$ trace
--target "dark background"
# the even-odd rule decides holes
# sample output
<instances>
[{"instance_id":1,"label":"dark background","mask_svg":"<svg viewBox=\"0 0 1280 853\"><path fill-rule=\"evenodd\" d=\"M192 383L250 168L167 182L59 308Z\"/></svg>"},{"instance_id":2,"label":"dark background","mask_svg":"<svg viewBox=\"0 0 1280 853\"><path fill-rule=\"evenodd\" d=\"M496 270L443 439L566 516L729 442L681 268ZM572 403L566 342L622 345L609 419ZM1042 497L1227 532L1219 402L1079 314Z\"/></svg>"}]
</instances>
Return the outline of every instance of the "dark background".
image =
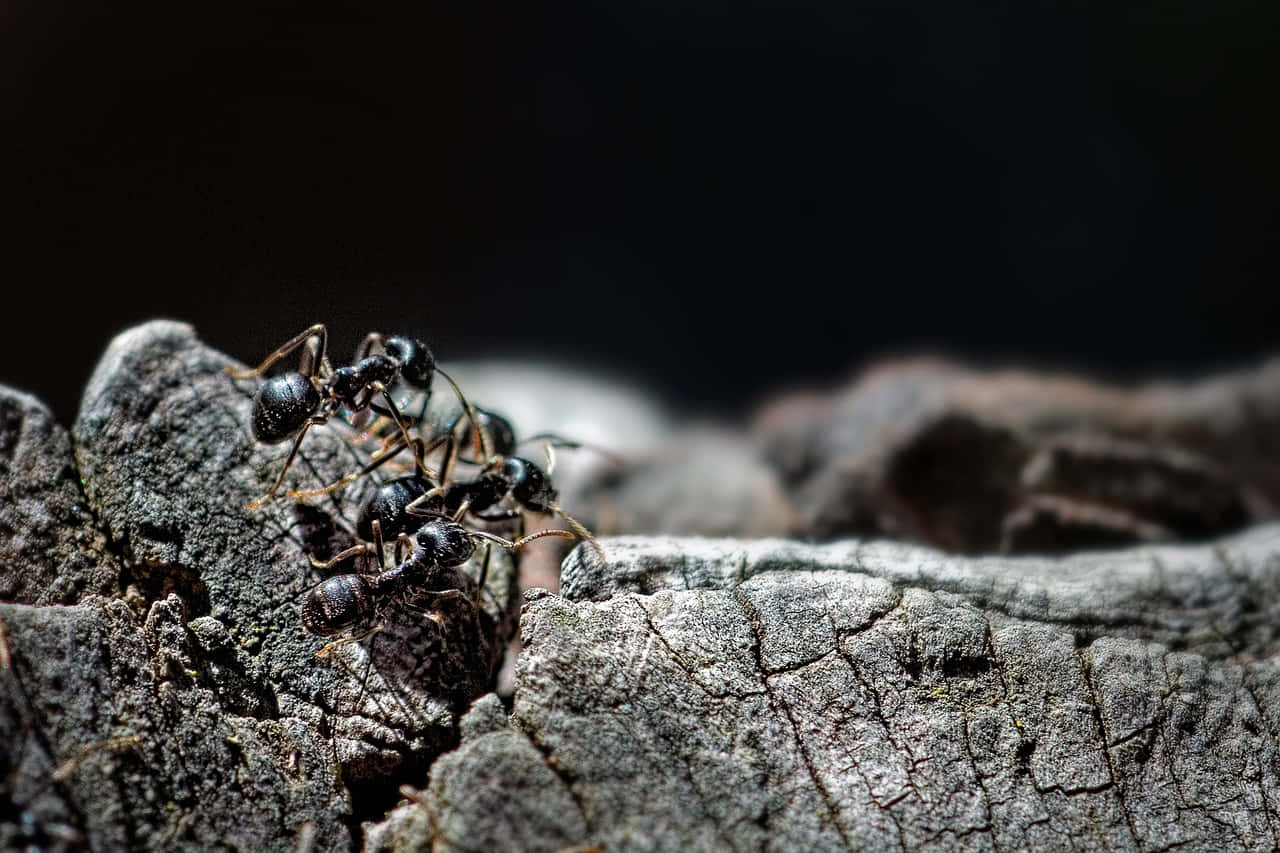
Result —
<instances>
[{"instance_id":1,"label":"dark background","mask_svg":"<svg viewBox=\"0 0 1280 853\"><path fill-rule=\"evenodd\" d=\"M1162 373L1189 375L1254 360L1280 343L1278 108L1280 4L1227 2L1125 4L922 2L636 2L337 4L52 0L0 3L0 270L8 318L0 338L0 380L39 393L69 422L83 383L111 335L156 314L192 321L211 344L252 363L313 320L329 322L342 355L369 329L414 332L433 342L442 360L521 353L610 368L700 409L734 414L784 384L835 381L876 355L925 348L991 363L1013 360L1132 379Z\"/></svg>"}]
</instances>

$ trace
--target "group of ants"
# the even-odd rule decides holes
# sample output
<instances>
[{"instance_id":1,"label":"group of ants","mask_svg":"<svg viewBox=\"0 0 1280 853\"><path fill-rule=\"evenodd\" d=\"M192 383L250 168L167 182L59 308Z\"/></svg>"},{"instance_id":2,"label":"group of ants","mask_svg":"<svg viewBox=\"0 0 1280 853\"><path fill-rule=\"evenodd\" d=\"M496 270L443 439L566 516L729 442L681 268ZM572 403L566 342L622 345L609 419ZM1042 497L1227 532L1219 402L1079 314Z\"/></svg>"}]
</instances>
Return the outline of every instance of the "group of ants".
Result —
<instances>
[{"instance_id":1,"label":"group of ants","mask_svg":"<svg viewBox=\"0 0 1280 853\"><path fill-rule=\"evenodd\" d=\"M513 425L499 414L472 406L454 380L436 365L433 353L423 341L401 336L367 335L350 365L333 368L327 355L327 327L317 323L290 339L253 370L226 369L234 379L262 377L278 362L301 349L299 369L267 377L255 393L251 431L259 443L293 444L268 494L250 504L251 510L278 496L308 431L336 417L364 426L363 432L376 447L357 471L320 489L286 491L289 497L304 498L330 494L387 466L409 453L413 470L379 484L361 507L356 528L361 542L314 566L327 570L361 555L376 561L377 571L334 575L309 590L300 610L303 629L320 637L334 637L370 623L393 603L408 607L419 597L468 598L460 588L434 589L438 581L466 563L483 544L485 552L473 603L478 610L492 544L514 551L541 537L581 538L600 554L593 535L559 508L550 477L555 461L554 447L579 448L585 445L546 433L517 442ZM525 514L560 515L573 530L547 529L511 540L477 528L477 523L518 522ZM138 747L143 737L134 734L91 743L60 764L34 792L67 779L84 760L98 751ZM55 823L45 828L23 804L21 838L67 840L78 846L85 839L72 827ZM435 375L446 379L462 408L441 423L426 417ZM516 454L519 444L541 441L548 458L546 470ZM422 399L417 415L408 415L392 396L397 386L406 386ZM0 622L0 675L12 667L4 627ZM348 635L329 643L320 653L380 632L380 624L356 636ZM394 565L387 566L384 546L394 542Z\"/></svg>"},{"instance_id":2,"label":"group of ants","mask_svg":"<svg viewBox=\"0 0 1280 853\"><path fill-rule=\"evenodd\" d=\"M403 606L423 597L439 599L466 597L461 589L432 589L442 578L469 561L481 545L485 550L473 604L484 590L490 546L497 545L513 552L542 537L582 538L599 554L601 549L589 531L559 508L550 476L555 464L554 448L577 448L583 445L545 432L517 442L514 427L504 416L472 405L452 377L440 369L428 344L410 337L369 334L357 349L352 364L333 368L328 357L328 331L319 323L288 340L253 370L226 369L235 380L264 376L276 363L301 350L298 369L266 377L255 395L251 429L257 442L293 445L267 495L249 505L252 510L277 497L308 431L338 416L361 426L376 446L358 470L319 489L286 491L288 498L304 499L333 493L399 459L402 469L408 452L413 470L378 484L361 506L355 529L360 541L323 562L311 558L315 568L327 571L355 557L373 558L378 570L333 575L312 588L301 605L301 627L320 637L346 635L325 648L357 641L380 629L378 625L359 635L349 635L395 602ZM525 513L561 516L572 530L546 529L511 540L478 528L478 523L520 522ZM428 417L428 407L437 374L449 384L461 407L448 418ZM546 469L516 453L519 445L541 441L547 457ZM401 386L416 394L420 404L415 415L392 395ZM393 563L388 567L385 551L394 543Z\"/></svg>"}]
</instances>

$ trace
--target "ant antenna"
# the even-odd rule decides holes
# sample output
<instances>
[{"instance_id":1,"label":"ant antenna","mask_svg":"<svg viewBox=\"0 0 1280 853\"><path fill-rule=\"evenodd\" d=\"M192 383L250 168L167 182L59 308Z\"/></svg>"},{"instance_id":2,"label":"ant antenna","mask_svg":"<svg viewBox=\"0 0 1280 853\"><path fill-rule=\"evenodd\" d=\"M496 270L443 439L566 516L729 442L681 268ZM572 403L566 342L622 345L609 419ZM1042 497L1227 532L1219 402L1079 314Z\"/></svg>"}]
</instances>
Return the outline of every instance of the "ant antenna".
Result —
<instances>
[{"instance_id":1,"label":"ant antenna","mask_svg":"<svg viewBox=\"0 0 1280 853\"><path fill-rule=\"evenodd\" d=\"M548 506L553 512L564 519L578 539L585 541L598 558L602 564L606 564L607 560L604 550L595 537L587 528L566 512L558 504L552 503Z\"/></svg>"}]
</instances>

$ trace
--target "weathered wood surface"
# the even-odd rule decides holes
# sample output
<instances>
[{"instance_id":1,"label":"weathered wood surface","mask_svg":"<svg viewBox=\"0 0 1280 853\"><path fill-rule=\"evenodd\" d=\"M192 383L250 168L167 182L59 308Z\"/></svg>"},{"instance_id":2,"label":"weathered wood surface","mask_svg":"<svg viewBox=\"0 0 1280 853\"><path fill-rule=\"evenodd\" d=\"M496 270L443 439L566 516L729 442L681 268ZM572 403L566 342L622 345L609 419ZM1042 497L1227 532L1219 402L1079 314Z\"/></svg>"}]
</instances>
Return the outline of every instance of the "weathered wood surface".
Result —
<instances>
[{"instance_id":1,"label":"weathered wood surface","mask_svg":"<svg viewBox=\"0 0 1280 853\"><path fill-rule=\"evenodd\" d=\"M300 631L297 602L317 579L306 561L344 546L359 490L339 500L246 509L269 485L287 447L258 447L247 430L254 383L225 376L230 359L201 345L188 326L154 322L118 337L93 376L69 441L36 400L10 391L0 395L0 532L0 641L0 846L135 849L547 849L599 845L609 850L929 848L998 849L1269 849L1278 845L1280 670L1275 661L1280 585L1280 527L1266 522L1194 545L1151 544L1058 557L960 556L918 545L866 539L809 544L783 539L609 537L603 565L582 547L565 564L561 593L527 592L510 708L487 690L520 605L511 563L492 566L483 612L442 610L440 623L404 613L375 641L347 645L328 663L314 657L325 642ZM1260 439L1275 393L1268 369L1189 391L1215 405L1172 402L1163 411L1196 411L1203 427L1179 432L1118 432L1113 415L1080 414L1130 466L1082 467L1036 456L1076 440L1044 425L1004 425L1023 455L1002 463L1018 477L1001 510L1044 496L1126 512L1132 520L1193 519L1171 535L1208 535L1196 519L1218 519L1226 530L1268 516L1274 444ZM832 448L869 439L826 427L788 444L769 440L767 416L752 437L705 430L681 435L568 484L565 504L583 515L738 533L808 523L802 499L819 479L846 491L869 471L896 471L938 427L906 432L898 451L837 453L830 472L788 467L780 448ZM341 428L312 434L294 482L314 484L351 470L356 459ZM968 516L960 488L929 511L952 526L916 525L905 532L928 540L935 529L992 531L989 507ZM1178 484L1195 483L1189 503L1143 503L1131 484L1142 475L1176 499ZM1250 478L1241 450L1224 462L1231 422L1251 441L1263 474ZM399 784L414 796L385 819L359 823L394 802ZM557 422L526 422L509 411L522 430L572 432ZM934 415L905 417L904 423L939 424Z\"/></svg>"},{"instance_id":2,"label":"weathered wood surface","mask_svg":"<svg viewBox=\"0 0 1280 853\"><path fill-rule=\"evenodd\" d=\"M45 590L65 587L59 551L33 535L7 543L27 552L10 556L4 571L19 603L0 605L7 640L4 676L6 815L4 845L24 840L96 847L292 849L301 837L327 850L349 846L352 811L395 789L395 773L414 772L456 741L457 715L488 686L515 625L516 579L510 559L495 553L479 611L464 599L440 605L437 621L395 612L372 641L342 646L325 662L315 657L326 641L301 631L297 606L319 578L307 555L326 557L348 543L360 492L309 506L282 500L249 511L277 474L285 448L257 446L248 427L255 381L235 381L223 372L232 360L201 345L188 325L156 321L116 338L90 380L74 429L75 460L62 433L43 445L12 440L7 490L31 489L22 479L33 468L78 470L93 528L67 524L67 542L85 541L97 564L78 584L100 591L105 570L119 599L87 598L75 607L48 607ZM290 482L318 484L352 470L358 460L340 429L315 429ZM39 529L66 523L67 477L47 478L48 516L40 515L37 496L3 507L5 522ZM11 424L43 423L48 413L31 399L10 394L8 406L26 408ZM89 749L65 781L54 776L55 767Z\"/></svg>"},{"instance_id":3,"label":"weathered wood surface","mask_svg":"<svg viewBox=\"0 0 1280 853\"><path fill-rule=\"evenodd\" d=\"M811 547L784 541L627 538L604 541L611 564L594 566L580 548L565 569L564 596L530 593L522 621L523 641L512 720L505 724L488 710L458 750L435 763L429 785L372 836L386 849L416 848L396 827L433 826L445 849L557 849L571 843L596 843L609 850L982 849L1270 849L1278 843L1280 667L1275 657L1280 585L1280 526L1266 526L1209 546L1146 548L1057 559L963 558L902 544L847 542Z\"/></svg>"}]
</instances>

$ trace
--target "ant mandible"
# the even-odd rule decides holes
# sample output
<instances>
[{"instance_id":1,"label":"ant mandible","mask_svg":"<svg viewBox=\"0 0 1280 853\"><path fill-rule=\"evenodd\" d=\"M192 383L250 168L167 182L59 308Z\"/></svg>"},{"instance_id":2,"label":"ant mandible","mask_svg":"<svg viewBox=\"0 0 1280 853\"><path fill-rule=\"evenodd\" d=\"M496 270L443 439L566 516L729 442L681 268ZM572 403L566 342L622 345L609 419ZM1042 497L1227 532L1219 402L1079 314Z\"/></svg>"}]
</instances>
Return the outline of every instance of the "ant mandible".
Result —
<instances>
[{"instance_id":1,"label":"ant mandible","mask_svg":"<svg viewBox=\"0 0 1280 853\"><path fill-rule=\"evenodd\" d=\"M427 476L435 476L425 466L420 441L412 436L387 387L398 378L429 395L434 374L439 372L450 384L470 419L478 417L453 379L436 365L434 355L424 342L401 336L386 337L372 332L357 350L355 364L332 369L327 356L327 330L324 324L314 324L284 344L253 370L241 371L229 366L225 372L237 379L261 376L275 363L302 346L299 369L266 379L255 397L252 425L254 437L262 443L277 444L294 437L294 442L278 477L266 495L248 505L251 510L273 498L278 492L309 428L323 423L343 408L353 411L373 409L394 419L400 434L393 446L382 453L391 455L406 447L414 447L417 464ZM373 401L380 395L387 405L385 411ZM488 453L487 436L484 430L478 431ZM382 346L383 353L372 353L374 346Z\"/></svg>"}]
</instances>

